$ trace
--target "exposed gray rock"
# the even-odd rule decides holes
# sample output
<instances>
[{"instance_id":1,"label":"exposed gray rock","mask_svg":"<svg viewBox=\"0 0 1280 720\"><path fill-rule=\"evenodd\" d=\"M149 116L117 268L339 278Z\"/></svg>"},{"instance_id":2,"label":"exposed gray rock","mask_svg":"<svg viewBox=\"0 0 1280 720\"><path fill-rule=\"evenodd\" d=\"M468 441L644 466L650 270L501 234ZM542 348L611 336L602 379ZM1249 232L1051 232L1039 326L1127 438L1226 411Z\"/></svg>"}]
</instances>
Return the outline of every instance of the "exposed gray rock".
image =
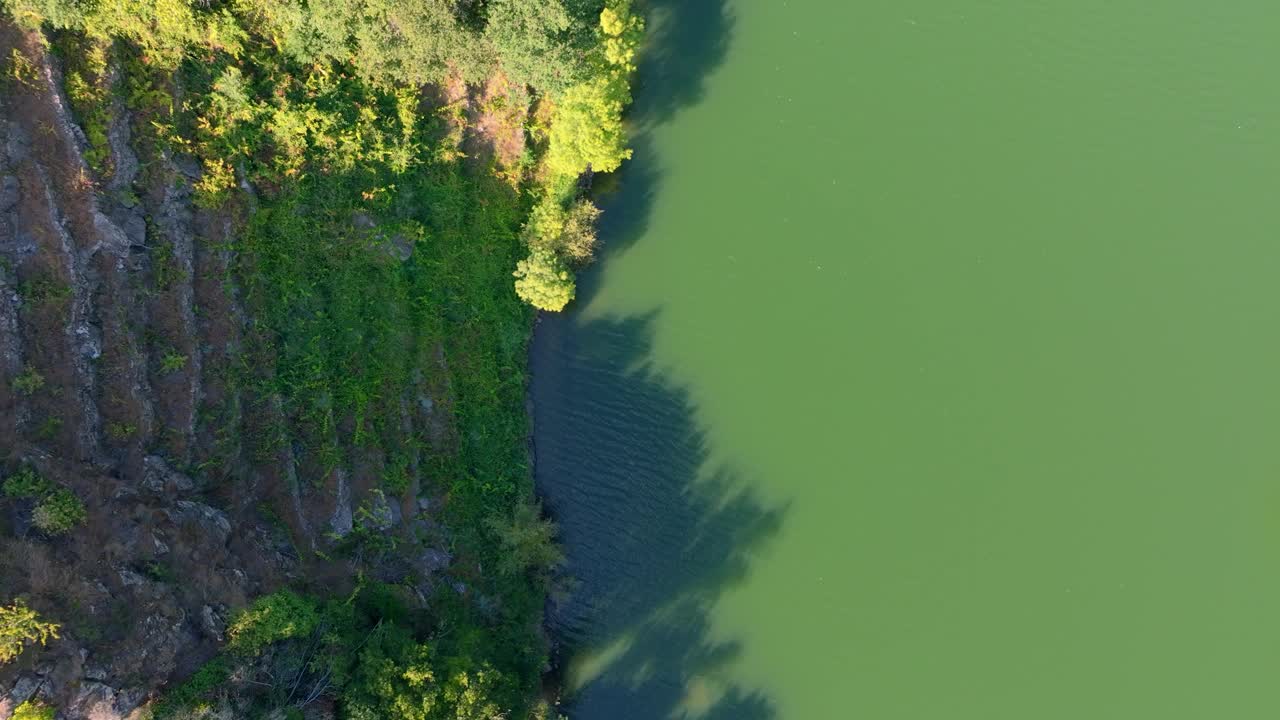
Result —
<instances>
[{"instance_id":1,"label":"exposed gray rock","mask_svg":"<svg viewBox=\"0 0 1280 720\"><path fill-rule=\"evenodd\" d=\"M227 607L220 605L216 607L209 605L204 605L201 612L201 626L206 635L218 642L223 642L227 622L226 618L227 612Z\"/></svg>"},{"instance_id":2,"label":"exposed gray rock","mask_svg":"<svg viewBox=\"0 0 1280 720\"><path fill-rule=\"evenodd\" d=\"M177 270L174 288L176 293L175 301L182 329L182 337L198 338L198 324L195 317L194 287L192 280L194 273L194 213L191 201L192 191L189 183L171 183L166 186L163 200L159 209L152 217L161 237L170 243L172 263ZM200 345L180 347L187 358L182 376L186 382L184 391L189 398L182 404L189 409L178 421L181 425L169 429L181 432L188 447L194 442L196 427L196 414L193 410L199 406L203 360ZM182 171L169 157L168 163L175 174ZM190 457L177 457L178 462L187 461Z\"/></svg>"},{"instance_id":3,"label":"exposed gray rock","mask_svg":"<svg viewBox=\"0 0 1280 720\"><path fill-rule=\"evenodd\" d=\"M210 506L197 502L184 500L180 500L175 503L175 509L164 511L170 522L181 525L194 525L217 539L220 544L225 544L229 538L231 530L230 521L224 513Z\"/></svg>"},{"instance_id":4,"label":"exposed gray rock","mask_svg":"<svg viewBox=\"0 0 1280 720\"><path fill-rule=\"evenodd\" d=\"M19 198L19 187L17 178L11 175L6 175L0 178L0 212L6 212L12 209L16 204Z\"/></svg>"},{"instance_id":5,"label":"exposed gray rock","mask_svg":"<svg viewBox=\"0 0 1280 720\"><path fill-rule=\"evenodd\" d=\"M106 666L99 663L85 663L83 671L85 678L92 681L103 682L107 680L109 676L109 672Z\"/></svg>"},{"instance_id":6,"label":"exposed gray rock","mask_svg":"<svg viewBox=\"0 0 1280 720\"><path fill-rule=\"evenodd\" d=\"M448 566L452 558L449 553L441 549L433 548L426 548L417 558L416 566L420 574L425 577L444 569Z\"/></svg>"},{"instance_id":7,"label":"exposed gray rock","mask_svg":"<svg viewBox=\"0 0 1280 720\"><path fill-rule=\"evenodd\" d=\"M118 574L122 583L126 587L132 587L142 585L148 581L140 575L128 569L119 569Z\"/></svg>"},{"instance_id":8,"label":"exposed gray rock","mask_svg":"<svg viewBox=\"0 0 1280 720\"><path fill-rule=\"evenodd\" d=\"M183 154L172 156L171 161L175 169L184 176L191 180L198 180L202 172L199 162L194 156Z\"/></svg>"},{"instance_id":9,"label":"exposed gray rock","mask_svg":"<svg viewBox=\"0 0 1280 720\"><path fill-rule=\"evenodd\" d=\"M94 249L101 249L109 252L116 257L124 257L128 253L131 242L127 233L103 213L95 209L93 213L93 222L99 237L99 243Z\"/></svg>"},{"instance_id":10,"label":"exposed gray rock","mask_svg":"<svg viewBox=\"0 0 1280 720\"><path fill-rule=\"evenodd\" d=\"M26 160L30 153L31 147L30 137L15 123L9 123L5 150L11 162L15 166Z\"/></svg>"},{"instance_id":11,"label":"exposed gray rock","mask_svg":"<svg viewBox=\"0 0 1280 720\"><path fill-rule=\"evenodd\" d=\"M132 214L123 222L123 229L131 246L140 247L145 246L146 240L146 225L145 218L138 214Z\"/></svg>"},{"instance_id":12,"label":"exposed gray rock","mask_svg":"<svg viewBox=\"0 0 1280 720\"><path fill-rule=\"evenodd\" d=\"M107 131L107 137L112 159L113 173L109 186L112 191L128 190L138 175L139 167L138 157L130 145L131 133L128 109L117 95L112 101L111 121ZM113 63L109 71L108 82L113 86L119 81L120 69L118 63Z\"/></svg>"},{"instance_id":13,"label":"exposed gray rock","mask_svg":"<svg viewBox=\"0 0 1280 720\"><path fill-rule=\"evenodd\" d=\"M144 472L142 485L147 490L157 495L189 495L195 488L195 483L187 476L174 470L162 457L152 455L144 458Z\"/></svg>"},{"instance_id":14,"label":"exposed gray rock","mask_svg":"<svg viewBox=\"0 0 1280 720\"><path fill-rule=\"evenodd\" d=\"M89 255L81 253L60 212L58 199L54 192L54 185L45 167L37 162L32 165L37 187L42 190L44 211L48 214L39 220L55 234L51 250L55 251L67 274L71 292L69 311L65 328L66 346L71 350L74 381L73 393L68 399L79 410L79 421L76 428L76 452L78 459L91 460L98 465L106 465L99 444L101 421L96 401L96 366L93 360L95 352L100 354L101 342L97 328L90 323L92 289L88 269Z\"/></svg>"},{"instance_id":15,"label":"exposed gray rock","mask_svg":"<svg viewBox=\"0 0 1280 720\"><path fill-rule=\"evenodd\" d=\"M177 612L177 615L156 613L147 616L134 629L138 641L121 645L111 660L114 675L118 677L131 677L130 673L145 673L145 677L166 678L171 677L177 666L179 657L197 643L199 637L180 609L171 609L166 612Z\"/></svg>"},{"instance_id":16,"label":"exposed gray rock","mask_svg":"<svg viewBox=\"0 0 1280 720\"><path fill-rule=\"evenodd\" d=\"M335 509L330 521L331 531L336 535L343 538L353 530L353 519L351 505L350 488L345 471L339 468L334 471L337 483Z\"/></svg>"},{"instance_id":17,"label":"exposed gray rock","mask_svg":"<svg viewBox=\"0 0 1280 720\"><path fill-rule=\"evenodd\" d=\"M134 712L145 698L145 693L137 689L121 691L101 682L89 681L82 683L63 712L66 716L88 720L130 720L136 716Z\"/></svg>"},{"instance_id":18,"label":"exposed gray rock","mask_svg":"<svg viewBox=\"0 0 1280 720\"><path fill-rule=\"evenodd\" d=\"M23 369L22 352L23 342L19 327L19 309L21 302L18 294L5 285L6 279L0 276L0 370L9 377L16 377ZM15 426L20 426L27 421L30 412L26 404L19 402L14 409L14 415L11 419Z\"/></svg>"},{"instance_id":19,"label":"exposed gray rock","mask_svg":"<svg viewBox=\"0 0 1280 720\"><path fill-rule=\"evenodd\" d=\"M15 708L35 696L40 689L43 682L40 678L29 675L22 675L15 683L10 691L4 696L4 700L0 702L0 717L8 717L4 712L4 702L10 702L9 714Z\"/></svg>"},{"instance_id":20,"label":"exposed gray rock","mask_svg":"<svg viewBox=\"0 0 1280 720\"><path fill-rule=\"evenodd\" d=\"M413 254L415 247L413 240L399 233L390 236L390 249L393 257L403 262L408 260Z\"/></svg>"},{"instance_id":21,"label":"exposed gray rock","mask_svg":"<svg viewBox=\"0 0 1280 720\"><path fill-rule=\"evenodd\" d=\"M74 331L78 341L78 350L81 355L91 360L97 360L102 354L101 336L96 327L87 322L77 325Z\"/></svg>"},{"instance_id":22,"label":"exposed gray rock","mask_svg":"<svg viewBox=\"0 0 1280 720\"><path fill-rule=\"evenodd\" d=\"M139 494L135 488L123 485L115 489L112 495L113 500L126 502L135 500Z\"/></svg>"}]
</instances>

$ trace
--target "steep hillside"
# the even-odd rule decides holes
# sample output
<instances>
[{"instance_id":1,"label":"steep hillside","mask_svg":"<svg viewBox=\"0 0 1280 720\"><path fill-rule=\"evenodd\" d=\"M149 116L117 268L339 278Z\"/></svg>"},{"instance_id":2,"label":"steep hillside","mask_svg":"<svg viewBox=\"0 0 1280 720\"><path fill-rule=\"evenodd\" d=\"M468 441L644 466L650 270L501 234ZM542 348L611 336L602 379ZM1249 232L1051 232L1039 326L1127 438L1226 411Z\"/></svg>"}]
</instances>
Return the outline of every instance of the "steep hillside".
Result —
<instances>
[{"instance_id":1,"label":"steep hillside","mask_svg":"<svg viewBox=\"0 0 1280 720\"><path fill-rule=\"evenodd\" d=\"M534 313L520 298L554 310L573 297L571 266L590 257L596 211L580 194L579 174L612 169L625 156L619 124L639 23L622 3L606 9L511 1L354 9L337 31L301 5L245 3L214 7L173 2L81 5L10 3L0 26L0 472L0 651L0 716L117 717L521 717L547 714L537 692L547 657L540 616L558 554L532 495L527 447L525 347Z\"/></svg>"}]
</instances>

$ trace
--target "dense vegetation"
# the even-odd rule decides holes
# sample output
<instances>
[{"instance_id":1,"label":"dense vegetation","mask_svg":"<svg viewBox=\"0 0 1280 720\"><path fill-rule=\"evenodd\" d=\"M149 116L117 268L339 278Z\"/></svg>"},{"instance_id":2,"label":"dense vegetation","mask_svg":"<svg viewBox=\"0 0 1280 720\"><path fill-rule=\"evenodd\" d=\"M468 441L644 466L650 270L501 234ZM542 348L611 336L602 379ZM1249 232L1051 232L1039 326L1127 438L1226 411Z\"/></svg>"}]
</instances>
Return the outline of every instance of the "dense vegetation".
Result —
<instances>
[{"instance_id":1,"label":"dense vegetation","mask_svg":"<svg viewBox=\"0 0 1280 720\"><path fill-rule=\"evenodd\" d=\"M431 613L411 613L393 587L374 584L361 586L351 597L323 600L282 591L261 598L237 617L229 628L228 655L215 659L153 709L156 719L174 717L217 699L234 667L264 690L256 700L258 709L265 712L277 707L305 707L324 694L339 696L346 718L377 720L387 718L480 720L508 717L506 709L527 705L527 689L517 679L494 667L493 636L458 620L449 608L437 608ZM546 705L540 704L530 711L534 717L545 717ZM419 640L425 633L434 636L429 642Z\"/></svg>"},{"instance_id":2,"label":"dense vegetation","mask_svg":"<svg viewBox=\"0 0 1280 720\"><path fill-rule=\"evenodd\" d=\"M253 677L259 710L298 709L321 697L335 698L343 718L520 718L546 714L536 696L547 655L539 621L558 554L553 531L533 499L526 447L525 346L533 307L558 311L574 298L573 268L592 259L598 210L584 195L583 174L614 171L627 156L622 120L642 24L625 0L216 0L0 0L5 10L27 28L43 30L61 61L67 95L88 141L87 162L103 178L113 171L108 135L113 103L126 107L143 159L192 158L198 170L191 184L197 206L235 221L230 272L254 326L227 381L259 398L280 398L287 426L252 428L252 451L262 459L288 444L321 478L359 452L386 458L381 491L397 497L418 491L406 468L420 466L448 501L440 511L456 567L472 568L466 593L437 593L423 607L406 598L401 587L360 579L353 594L340 599L281 591L260 599L231 622L226 650L154 708L160 717L197 713L216 701L232 671ZM432 451L429 438L402 435L400 398L415 395L442 358L448 358L453 429L448 452ZM85 513L76 496L24 470L3 485L7 497L35 504L35 525L49 535L68 531ZM486 95L484 113L514 121L522 151L513 157L479 153L464 141L466 87L506 88ZM339 550L360 558L397 553L399 539L369 531L366 506ZM57 631L18 604L3 610L12 653ZM189 359L174 348L160 362L161 373L180 372ZM209 476L233 471L230 458L199 469ZM32 370L19 390L39 391L43 379ZM156 284L164 286L167 266L160 247ZM107 430L126 438L131 427Z\"/></svg>"},{"instance_id":3,"label":"dense vegetation","mask_svg":"<svg viewBox=\"0 0 1280 720\"><path fill-rule=\"evenodd\" d=\"M571 266L588 260L595 235L580 222L596 212L580 195L576 179L584 172L612 172L629 156L622 120L643 23L630 9L630 0L610 0L602 10L594 0L424 0L410 4L388 0L325 0L321 2L250 0L208 4L176 0L4 0L9 12L22 23L71 31L86 42L83 65L68 76L68 92L81 108L91 143L90 160L101 164L106 156L102 96L108 89L106 53L114 42L125 41L145 81L132 87L132 98L145 106L158 140L200 156L205 170L198 187L205 204L221 203L240 178L269 185L302 182L307 170L381 175L410 173L434 153L436 159L457 157L458 148L432 144L419 130L418 91L424 83L477 82L498 72L512 86L530 91L551 108L549 126L531 129L544 140L545 156L537 168L527 168L525 189L538 197L538 221L525 228L525 243L534 251L518 291L523 299L543 309L558 310L573 296L572 275L547 262L546 251ZM175 68L204 71L189 100L172 98L164 75ZM388 191L388 185L370 184L365 193Z\"/></svg>"},{"instance_id":4,"label":"dense vegetation","mask_svg":"<svg viewBox=\"0 0 1280 720\"><path fill-rule=\"evenodd\" d=\"M33 525L40 530L51 535L66 533L83 521L86 513L83 503L70 491L65 488L59 487L41 477L32 468L23 468L3 482L3 492L6 497L31 502L33 506L31 516Z\"/></svg>"}]
</instances>

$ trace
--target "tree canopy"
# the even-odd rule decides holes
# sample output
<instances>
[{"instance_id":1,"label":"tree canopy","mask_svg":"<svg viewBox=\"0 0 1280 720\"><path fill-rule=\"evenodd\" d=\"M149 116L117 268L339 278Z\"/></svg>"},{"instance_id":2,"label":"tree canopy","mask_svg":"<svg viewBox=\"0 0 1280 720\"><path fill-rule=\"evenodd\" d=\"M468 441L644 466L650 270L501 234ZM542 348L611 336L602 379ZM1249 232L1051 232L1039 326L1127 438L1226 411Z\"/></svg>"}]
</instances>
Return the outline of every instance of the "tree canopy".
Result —
<instances>
[{"instance_id":1,"label":"tree canopy","mask_svg":"<svg viewBox=\"0 0 1280 720\"><path fill-rule=\"evenodd\" d=\"M516 278L515 287L518 296L538 309L553 311L561 311L576 295L576 285L572 274L565 265L554 253L547 250L534 249L528 258L519 262L514 274Z\"/></svg>"}]
</instances>

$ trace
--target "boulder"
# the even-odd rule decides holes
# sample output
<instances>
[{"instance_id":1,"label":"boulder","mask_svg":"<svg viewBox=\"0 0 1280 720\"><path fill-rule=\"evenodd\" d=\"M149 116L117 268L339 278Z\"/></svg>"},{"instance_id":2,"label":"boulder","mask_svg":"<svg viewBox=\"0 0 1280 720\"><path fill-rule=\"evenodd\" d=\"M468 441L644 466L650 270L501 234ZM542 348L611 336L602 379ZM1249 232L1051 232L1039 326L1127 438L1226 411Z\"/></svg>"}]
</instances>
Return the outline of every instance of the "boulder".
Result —
<instances>
[{"instance_id":1,"label":"boulder","mask_svg":"<svg viewBox=\"0 0 1280 720\"><path fill-rule=\"evenodd\" d=\"M196 484L187 476L174 470L163 458L152 455L144 458L144 464L142 488L156 496L186 496L193 492Z\"/></svg>"}]
</instances>

